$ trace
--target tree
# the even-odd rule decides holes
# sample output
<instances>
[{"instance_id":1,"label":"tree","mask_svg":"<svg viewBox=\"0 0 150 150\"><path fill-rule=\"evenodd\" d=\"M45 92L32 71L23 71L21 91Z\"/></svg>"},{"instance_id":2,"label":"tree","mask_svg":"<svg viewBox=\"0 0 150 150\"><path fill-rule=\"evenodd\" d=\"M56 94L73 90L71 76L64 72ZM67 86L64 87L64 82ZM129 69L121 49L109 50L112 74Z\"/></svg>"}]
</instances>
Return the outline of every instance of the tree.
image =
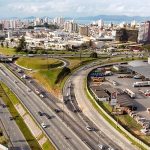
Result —
<instances>
[{"instance_id":1,"label":"tree","mask_svg":"<svg viewBox=\"0 0 150 150\"><path fill-rule=\"evenodd\" d=\"M94 52L90 54L90 57L93 58L98 58L98 56L96 52Z\"/></svg>"},{"instance_id":2,"label":"tree","mask_svg":"<svg viewBox=\"0 0 150 150\"><path fill-rule=\"evenodd\" d=\"M6 48L10 47L9 46L7 41L6 44Z\"/></svg>"},{"instance_id":3,"label":"tree","mask_svg":"<svg viewBox=\"0 0 150 150\"><path fill-rule=\"evenodd\" d=\"M14 42L14 39L9 40L12 42Z\"/></svg>"},{"instance_id":4,"label":"tree","mask_svg":"<svg viewBox=\"0 0 150 150\"><path fill-rule=\"evenodd\" d=\"M19 52L26 49L26 44L24 36L21 36L23 37L19 40L19 44L17 48L16 46L16 52Z\"/></svg>"},{"instance_id":5,"label":"tree","mask_svg":"<svg viewBox=\"0 0 150 150\"><path fill-rule=\"evenodd\" d=\"M91 39L89 42L89 46L92 47L93 45L93 43Z\"/></svg>"},{"instance_id":6,"label":"tree","mask_svg":"<svg viewBox=\"0 0 150 150\"><path fill-rule=\"evenodd\" d=\"M2 41L1 43L1 47L4 47L4 45Z\"/></svg>"},{"instance_id":7,"label":"tree","mask_svg":"<svg viewBox=\"0 0 150 150\"><path fill-rule=\"evenodd\" d=\"M15 50L17 51L15 52L21 52L22 50L23 49L19 46L18 47L17 46Z\"/></svg>"}]
</instances>

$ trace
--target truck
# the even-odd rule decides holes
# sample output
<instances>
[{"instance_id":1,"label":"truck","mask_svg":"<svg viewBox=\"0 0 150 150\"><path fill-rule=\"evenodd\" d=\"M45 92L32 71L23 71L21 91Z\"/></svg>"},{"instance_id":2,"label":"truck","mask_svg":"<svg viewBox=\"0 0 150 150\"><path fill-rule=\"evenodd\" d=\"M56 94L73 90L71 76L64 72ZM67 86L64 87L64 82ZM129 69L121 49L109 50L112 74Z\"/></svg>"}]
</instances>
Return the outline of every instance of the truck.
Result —
<instances>
[{"instance_id":1,"label":"truck","mask_svg":"<svg viewBox=\"0 0 150 150\"><path fill-rule=\"evenodd\" d=\"M135 96L136 96L134 92L129 89L125 89L124 92L130 96L131 98L135 98Z\"/></svg>"},{"instance_id":2,"label":"truck","mask_svg":"<svg viewBox=\"0 0 150 150\"><path fill-rule=\"evenodd\" d=\"M140 75L136 75L132 78L137 79L142 79L142 76Z\"/></svg>"},{"instance_id":3,"label":"truck","mask_svg":"<svg viewBox=\"0 0 150 150\"><path fill-rule=\"evenodd\" d=\"M150 86L150 81L144 81L142 82L137 82L133 83L133 87L143 87Z\"/></svg>"}]
</instances>

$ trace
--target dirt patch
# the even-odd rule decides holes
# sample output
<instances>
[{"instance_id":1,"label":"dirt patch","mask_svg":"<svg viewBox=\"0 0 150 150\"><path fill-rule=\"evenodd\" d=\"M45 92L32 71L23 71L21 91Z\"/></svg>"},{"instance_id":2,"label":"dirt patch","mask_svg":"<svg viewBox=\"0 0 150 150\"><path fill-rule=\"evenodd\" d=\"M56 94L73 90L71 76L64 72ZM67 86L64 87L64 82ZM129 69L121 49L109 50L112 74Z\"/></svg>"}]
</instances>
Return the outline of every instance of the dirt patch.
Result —
<instances>
[{"instance_id":1,"label":"dirt patch","mask_svg":"<svg viewBox=\"0 0 150 150\"><path fill-rule=\"evenodd\" d=\"M45 136L41 138L38 142L41 146L47 142L47 138Z\"/></svg>"},{"instance_id":2,"label":"dirt patch","mask_svg":"<svg viewBox=\"0 0 150 150\"><path fill-rule=\"evenodd\" d=\"M16 109L22 117L26 114L26 112L22 106L21 104L19 104L15 105L15 107Z\"/></svg>"},{"instance_id":3,"label":"dirt patch","mask_svg":"<svg viewBox=\"0 0 150 150\"><path fill-rule=\"evenodd\" d=\"M32 133L35 138L38 138L41 134L42 136L42 132L41 129L37 126L33 120L29 115L25 115L23 118L28 127Z\"/></svg>"}]
</instances>

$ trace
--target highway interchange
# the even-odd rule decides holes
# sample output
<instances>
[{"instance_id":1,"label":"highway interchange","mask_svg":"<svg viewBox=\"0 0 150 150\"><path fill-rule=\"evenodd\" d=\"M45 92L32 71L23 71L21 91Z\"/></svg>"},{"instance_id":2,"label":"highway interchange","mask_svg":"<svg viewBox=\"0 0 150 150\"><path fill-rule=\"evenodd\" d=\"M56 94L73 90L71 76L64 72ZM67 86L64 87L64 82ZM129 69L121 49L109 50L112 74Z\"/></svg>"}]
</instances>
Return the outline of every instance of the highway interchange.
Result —
<instances>
[{"instance_id":1,"label":"highway interchange","mask_svg":"<svg viewBox=\"0 0 150 150\"><path fill-rule=\"evenodd\" d=\"M83 149L88 149L88 147L82 142L80 140L68 127L64 124L56 114L55 115L53 110L46 106L39 97L33 92L29 92L26 90L30 87L28 87L22 82L13 74L7 69L2 65L1 66L1 71L0 69L1 76L1 80L19 97L22 102L26 107L37 122L40 126L43 122L50 127L46 128L43 129L46 134L53 142L57 147L59 149L79 149L79 147ZM37 113L40 111L46 113L54 117L51 119L47 119L47 118L43 116L42 117ZM68 139L64 138L66 137L70 138ZM17 83L13 82L16 81ZM3 70L3 74L2 72Z\"/></svg>"},{"instance_id":2,"label":"highway interchange","mask_svg":"<svg viewBox=\"0 0 150 150\"><path fill-rule=\"evenodd\" d=\"M86 68L84 67L81 68L70 77L66 83L63 91L64 99L68 96L68 88L70 88L71 98L74 104L69 104L70 102L66 104L56 98L56 97L45 91L43 87L33 80L30 84L29 80L25 79L21 81L18 77L22 76L21 72L20 74L15 71L16 66L13 64L9 64L8 67L17 75L15 75L10 71L3 65L1 63L0 68L1 66L0 74L2 81L18 96L21 101L31 114L39 125L44 122L49 127L43 129L48 138L52 140L52 142L56 145L57 149L64 150L69 149L76 150L85 149L83 150L90 149L98 149L98 144L104 144L115 149L122 150L120 149L126 150L130 149L131 150L137 149L119 133L108 124L97 112L92 106L84 93L84 83L83 85L84 78L91 69L88 69L88 65ZM35 88L41 91L45 94L45 98L40 98L35 92ZM39 116L38 111L49 114L53 118L48 119L44 116ZM63 112L57 114L54 110L59 108L63 109ZM95 129L94 131L87 131L87 125ZM79 112L74 112L72 107L78 108ZM27 91L31 88L31 92Z\"/></svg>"}]
</instances>

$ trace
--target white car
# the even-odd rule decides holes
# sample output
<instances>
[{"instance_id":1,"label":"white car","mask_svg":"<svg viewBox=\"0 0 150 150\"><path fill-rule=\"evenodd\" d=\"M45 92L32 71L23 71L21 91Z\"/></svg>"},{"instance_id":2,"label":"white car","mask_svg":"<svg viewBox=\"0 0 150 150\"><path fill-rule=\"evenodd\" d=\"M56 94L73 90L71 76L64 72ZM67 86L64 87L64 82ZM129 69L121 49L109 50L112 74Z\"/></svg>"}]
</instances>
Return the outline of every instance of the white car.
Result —
<instances>
[{"instance_id":1,"label":"white car","mask_svg":"<svg viewBox=\"0 0 150 150\"><path fill-rule=\"evenodd\" d=\"M18 81L14 80L14 83L18 83Z\"/></svg>"},{"instance_id":2,"label":"white car","mask_svg":"<svg viewBox=\"0 0 150 150\"><path fill-rule=\"evenodd\" d=\"M109 147L108 150L116 150L113 148Z\"/></svg>"},{"instance_id":3,"label":"white car","mask_svg":"<svg viewBox=\"0 0 150 150\"><path fill-rule=\"evenodd\" d=\"M40 97L42 98L46 97L42 94L40 94Z\"/></svg>"},{"instance_id":4,"label":"white car","mask_svg":"<svg viewBox=\"0 0 150 150\"><path fill-rule=\"evenodd\" d=\"M47 126L43 123L41 123L42 128L46 128Z\"/></svg>"},{"instance_id":5,"label":"white car","mask_svg":"<svg viewBox=\"0 0 150 150\"><path fill-rule=\"evenodd\" d=\"M31 92L31 89L27 89L28 92Z\"/></svg>"},{"instance_id":6,"label":"white car","mask_svg":"<svg viewBox=\"0 0 150 150\"><path fill-rule=\"evenodd\" d=\"M36 89L35 92L38 94L40 94L40 91Z\"/></svg>"},{"instance_id":7,"label":"white car","mask_svg":"<svg viewBox=\"0 0 150 150\"><path fill-rule=\"evenodd\" d=\"M94 131L95 129L89 126L86 126L86 129L89 131Z\"/></svg>"}]
</instances>

